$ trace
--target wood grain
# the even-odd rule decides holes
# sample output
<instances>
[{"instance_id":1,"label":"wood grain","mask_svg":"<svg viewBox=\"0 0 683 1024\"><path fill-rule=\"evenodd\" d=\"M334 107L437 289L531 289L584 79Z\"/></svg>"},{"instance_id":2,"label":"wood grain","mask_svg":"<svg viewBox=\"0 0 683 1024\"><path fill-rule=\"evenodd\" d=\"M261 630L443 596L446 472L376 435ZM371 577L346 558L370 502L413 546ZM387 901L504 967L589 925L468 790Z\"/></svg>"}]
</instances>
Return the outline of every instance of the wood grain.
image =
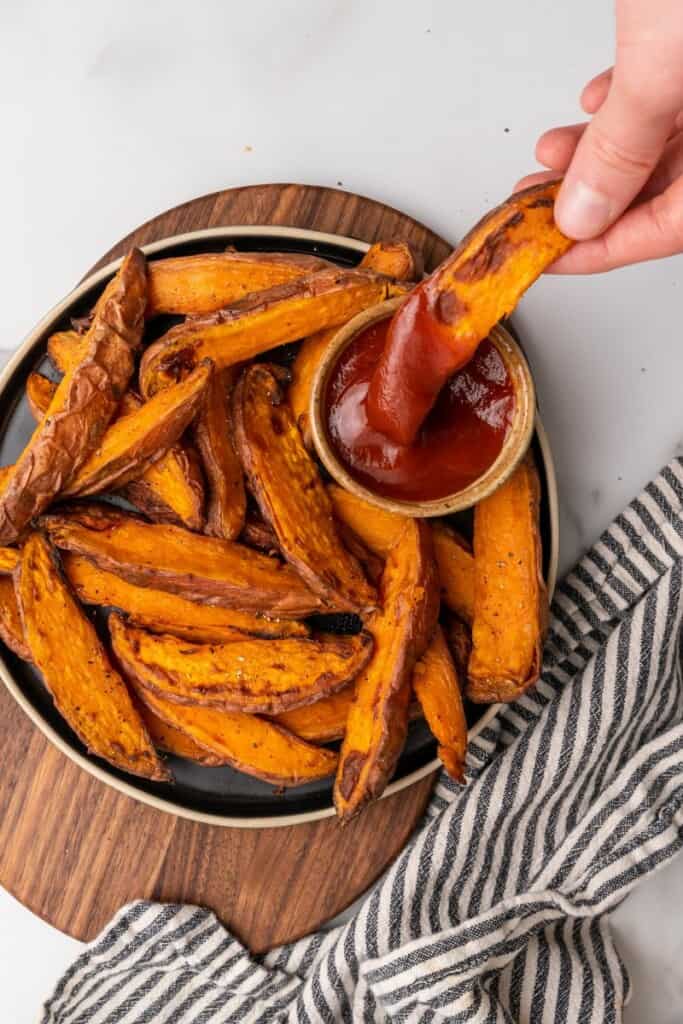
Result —
<instances>
[{"instance_id":1,"label":"wood grain","mask_svg":"<svg viewBox=\"0 0 683 1024\"><path fill-rule=\"evenodd\" d=\"M24 905L62 931L82 940L92 940L121 906L137 897L209 906L253 952L261 952L312 931L349 905L376 880L405 844L422 814L433 784L432 776L374 805L343 829L332 818L297 826L270 830L228 829L191 822L155 810L122 795L88 775L58 751L33 726L5 689L0 687L0 748L3 752L0 779L0 883ZM450 251L447 244L416 221L376 201L332 189L279 183L234 189L199 198L157 216L131 233L104 255L98 266L126 252L129 246L200 228L237 224L290 225L350 235L367 241L394 238L410 241L423 256L426 269L432 269Z\"/></svg>"}]
</instances>

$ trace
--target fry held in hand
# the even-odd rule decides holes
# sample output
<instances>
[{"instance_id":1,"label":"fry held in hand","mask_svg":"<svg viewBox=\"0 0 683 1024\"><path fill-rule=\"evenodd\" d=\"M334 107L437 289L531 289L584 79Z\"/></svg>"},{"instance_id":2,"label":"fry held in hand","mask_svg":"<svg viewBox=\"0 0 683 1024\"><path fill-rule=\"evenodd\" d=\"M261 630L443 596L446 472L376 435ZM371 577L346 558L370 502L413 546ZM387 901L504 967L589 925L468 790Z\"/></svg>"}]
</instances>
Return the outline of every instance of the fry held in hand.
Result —
<instances>
[{"instance_id":1,"label":"fry held in hand","mask_svg":"<svg viewBox=\"0 0 683 1024\"><path fill-rule=\"evenodd\" d=\"M412 442L447 378L470 360L479 344L502 317L511 313L528 287L573 244L555 225L552 211L560 183L550 182L518 192L482 219L437 269L413 291L392 318L384 351L370 383L367 402L369 423L392 440L406 445Z\"/></svg>"},{"instance_id":2,"label":"fry held in hand","mask_svg":"<svg viewBox=\"0 0 683 1024\"><path fill-rule=\"evenodd\" d=\"M123 771L160 781L169 780L169 774L155 750L142 721L134 706L123 681L113 666L95 630L61 576L54 553L43 535L37 532L30 535L23 548L15 583L27 645L33 662L39 670L59 712L89 750Z\"/></svg>"},{"instance_id":3,"label":"fry held in hand","mask_svg":"<svg viewBox=\"0 0 683 1024\"><path fill-rule=\"evenodd\" d=\"M375 643L372 658L355 682L356 696L349 715L335 784L334 799L337 813L342 820L350 820L367 802L380 796L392 775L406 737L412 688L411 684L414 666L431 641L438 617L438 580L429 528L422 520L408 520L398 541L387 558L380 590L380 609L367 624Z\"/></svg>"},{"instance_id":4,"label":"fry held in hand","mask_svg":"<svg viewBox=\"0 0 683 1024\"><path fill-rule=\"evenodd\" d=\"M336 529L329 497L316 465L306 450L279 380L277 368L255 363L242 375L233 395L233 415L238 453L263 517L273 528L283 555L324 603L333 608L355 612L367 610L375 604L375 596L359 565L343 545Z\"/></svg>"},{"instance_id":5,"label":"fry held in hand","mask_svg":"<svg viewBox=\"0 0 683 1024\"><path fill-rule=\"evenodd\" d=\"M340 689L353 679L368 661L372 650L372 640L366 633L350 637L292 638L262 640L247 638L223 644L204 645L192 644L169 635L156 635L124 623L120 616L110 618L111 633L115 651L119 657L119 641L124 638L127 651L134 650L139 684L172 702L220 707L226 710L274 715L285 710L310 703Z\"/></svg>"},{"instance_id":6,"label":"fry held in hand","mask_svg":"<svg viewBox=\"0 0 683 1024\"><path fill-rule=\"evenodd\" d=\"M543 643L547 621L547 594L542 575L539 518L540 486L532 458L529 454L505 483L476 507L474 533L475 579L475 603L472 627L472 650L468 670L467 697L476 702L512 701L537 681L540 673Z\"/></svg>"}]
</instances>

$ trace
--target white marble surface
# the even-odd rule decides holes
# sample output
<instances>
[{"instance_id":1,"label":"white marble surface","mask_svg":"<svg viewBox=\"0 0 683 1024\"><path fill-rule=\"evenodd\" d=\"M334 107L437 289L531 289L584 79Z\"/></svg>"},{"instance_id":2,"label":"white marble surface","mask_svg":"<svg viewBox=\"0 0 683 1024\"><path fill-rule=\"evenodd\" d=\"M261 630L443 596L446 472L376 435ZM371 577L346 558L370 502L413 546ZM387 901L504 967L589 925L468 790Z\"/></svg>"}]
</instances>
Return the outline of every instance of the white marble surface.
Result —
<instances>
[{"instance_id":1,"label":"white marble surface","mask_svg":"<svg viewBox=\"0 0 683 1024\"><path fill-rule=\"evenodd\" d=\"M454 239L533 166L533 141L546 126L578 119L577 91L589 76L611 62L611 4L585 0L560 5L537 0L485 4L297 0L196 3L82 0L61 4L24 0L0 5L0 91L2 228L0 349L11 349L37 320L111 244L142 220L193 196L236 184L288 180L335 185L384 199ZM525 297L517 318L536 372L543 413L556 454L562 497L562 563L567 566L681 443L680 382L683 378L683 345L679 342L682 258L590 279L544 279ZM636 986L627 1024L674 1024L683 1004L683 858L644 884L615 915L619 938ZM22 1024L33 1020L41 997L79 948L0 893L0 1019Z\"/></svg>"}]
</instances>

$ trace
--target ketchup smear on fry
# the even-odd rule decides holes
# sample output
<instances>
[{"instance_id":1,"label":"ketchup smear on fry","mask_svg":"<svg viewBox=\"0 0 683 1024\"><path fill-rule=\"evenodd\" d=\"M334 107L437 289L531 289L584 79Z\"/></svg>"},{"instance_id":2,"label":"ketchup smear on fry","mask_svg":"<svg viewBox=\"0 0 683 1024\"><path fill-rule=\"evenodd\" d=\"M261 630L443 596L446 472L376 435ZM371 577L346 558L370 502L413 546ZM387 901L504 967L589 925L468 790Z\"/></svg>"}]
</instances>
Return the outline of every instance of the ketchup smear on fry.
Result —
<instances>
[{"instance_id":1,"label":"ketchup smear on fry","mask_svg":"<svg viewBox=\"0 0 683 1024\"><path fill-rule=\"evenodd\" d=\"M351 476L368 489L383 496L408 501L435 500L458 492L481 476L495 460L501 449L512 420L515 399L513 385L499 352L487 338L482 342L471 360L448 380L413 442L405 445L395 443L370 425L367 412L368 385L385 346L389 318L372 325L359 334L342 354L328 381L326 396L328 434L331 445Z\"/></svg>"}]
</instances>

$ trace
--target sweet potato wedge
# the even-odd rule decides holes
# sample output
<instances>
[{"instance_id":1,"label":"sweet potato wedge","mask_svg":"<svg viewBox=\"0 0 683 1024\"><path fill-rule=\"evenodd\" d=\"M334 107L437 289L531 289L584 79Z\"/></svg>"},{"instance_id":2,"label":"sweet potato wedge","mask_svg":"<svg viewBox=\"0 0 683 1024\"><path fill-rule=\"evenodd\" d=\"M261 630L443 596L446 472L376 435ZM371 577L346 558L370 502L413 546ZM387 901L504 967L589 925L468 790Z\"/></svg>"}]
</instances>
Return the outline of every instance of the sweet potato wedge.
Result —
<instances>
[{"instance_id":1,"label":"sweet potato wedge","mask_svg":"<svg viewBox=\"0 0 683 1024\"><path fill-rule=\"evenodd\" d=\"M242 543L271 555L280 554L279 544L272 527L263 520L259 513L252 513L248 512L241 537Z\"/></svg>"},{"instance_id":2,"label":"sweet potato wedge","mask_svg":"<svg viewBox=\"0 0 683 1024\"><path fill-rule=\"evenodd\" d=\"M0 638L8 648L24 660L31 661L31 656L24 637L24 632L12 577L3 575L0 579Z\"/></svg>"},{"instance_id":3,"label":"sweet potato wedge","mask_svg":"<svg viewBox=\"0 0 683 1024\"><path fill-rule=\"evenodd\" d=\"M200 364L186 379L156 395L146 403L137 404L128 412L118 417L106 432L99 446L83 464L62 493L63 497L86 496L119 489L143 473L149 465L156 462L174 445L197 414L202 404L213 373L212 363L208 361Z\"/></svg>"},{"instance_id":4,"label":"sweet potato wedge","mask_svg":"<svg viewBox=\"0 0 683 1024\"><path fill-rule=\"evenodd\" d=\"M84 555L101 568L139 586L149 586L207 604L289 618L302 618L321 609L321 602L305 585L293 570L280 562L238 544L193 533L171 525L146 523L137 517L105 505L83 503L43 516L41 522L57 547Z\"/></svg>"},{"instance_id":5,"label":"sweet potato wedge","mask_svg":"<svg viewBox=\"0 0 683 1024\"><path fill-rule=\"evenodd\" d=\"M9 547L0 547L0 575L9 574L13 573L19 561L19 550Z\"/></svg>"},{"instance_id":6,"label":"sweet potato wedge","mask_svg":"<svg viewBox=\"0 0 683 1024\"><path fill-rule=\"evenodd\" d=\"M292 379L288 391L288 399L306 447L311 451L313 444L309 421L309 408L313 382L318 367L324 353L337 332L340 325L312 334L302 342L292 367ZM409 245L404 242L385 243L379 242L372 245L359 264L361 268L389 276L399 281L415 280L418 276L418 268L416 259Z\"/></svg>"},{"instance_id":7,"label":"sweet potato wedge","mask_svg":"<svg viewBox=\"0 0 683 1024\"><path fill-rule=\"evenodd\" d=\"M131 674L130 681L151 710L170 725L180 730L194 742L221 761L244 773L281 787L293 787L326 777L334 773L338 760L336 752L314 746L292 735L276 724L255 716L203 707L174 704L139 686L135 677ZM125 651L132 672L138 669L132 651Z\"/></svg>"},{"instance_id":8,"label":"sweet potato wedge","mask_svg":"<svg viewBox=\"0 0 683 1024\"><path fill-rule=\"evenodd\" d=\"M78 598L85 604L116 608L125 613L132 623L155 632L171 634L194 643L222 643L251 636L263 639L288 636L305 637L311 633L304 623L295 620L262 618L250 613L197 603L180 596L148 587L138 587L116 575L99 568L86 557L69 552L64 552L62 561L67 578Z\"/></svg>"},{"instance_id":9,"label":"sweet potato wedge","mask_svg":"<svg viewBox=\"0 0 683 1024\"><path fill-rule=\"evenodd\" d=\"M282 553L308 585L328 605L344 611L361 612L375 605L375 596L360 567L341 542L334 520L330 500L316 465L305 448L278 377L278 368L254 363L242 375L233 394L233 419L237 449L251 489L264 518L274 529Z\"/></svg>"},{"instance_id":10,"label":"sweet potato wedge","mask_svg":"<svg viewBox=\"0 0 683 1024\"><path fill-rule=\"evenodd\" d=\"M467 623L471 623L474 609L474 561L470 547L456 530L446 523L435 520L431 524L435 555L439 571L442 599L445 605L459 616Z\"/></svg>"},{"instance_id":11,"label":"sweet potato wedge","mask_svg":"<svg viewBox=\"0 0 683 1024\"><path fill-rule=\"evenodd\" d=\"M438 580L429 528L422 520L408 520L399 539L387 558L381 585L381 608L367 625L374 639L373 657L355 682L356 697L349 715L334 791L335 808L343 822L356 815L367 802L381 795L393 772L405 740L412 688L411 683L415 663L423 654L431 640L436 625L439 605Z\"/></svg>"},{"instance_id":12,"label":"sweet potato wedge","mask_svg":"<svg viewBox=\"0 0 683 1024\"><path fill-rule=\"evenodd\" d=\"M129 482L124 491L124 496L142 512L154 521L181 525L192 530L201 530L204 523L204 484L196 452L185 440L172 446L157 461L150 463L140 476ZM83 353L83 336L74 330L54 333L48 340L48 352L56 368L65 374L77 364ZM142 403L138 397L129 391L124 395L117 415L126 415L139 408Z\"/></svg>"},{"instance_id":13,"label":"sweet potato wedge","mask_svg":"<svg viewBox=\"0 0 683 1024\"><path fill-rule=\"evenodd\" d=\"M358 312L392 295L396 289L390 280L368 271L329 269L256 294L208 316L188 319L170 330L145 351L140 367L140 385L143 395L149 396L178 379L205 357L211 358L218 369L237 364L284 343L294 341L322 329L344 323Z\"/></svg>"},{"instance_id":14,"label":"sweet potato wedge","mask_svg":"<svg viewBox=\"0 0 683 1024\"><path fill-rule=\"evenodd\" d=\"M427 649L416 665L413 674L413 690L419 702L430 730L438 741L438 755L450 776L457 781L464 782L464 772L468 730L458 675L441 627L437 626L433 637Z\"/></svg>"},{"instance_id":15,"label":"sweet potato wedge","mask_svg":"<svg viewBox=\"0 0 683 1024\"><path fill-rule=\"evenodd\" d=\"M540 673L543 644L548 615L547 594L541 571L541 545L539 527L539 481L531 456L527 456L509 479L491 495L476 506L474 524L475 580L475 599L472 629L472 649L468 670L467 697L476 702L512 701L536 682Z\"/></svg>"},{"instance_id":16,"label":"sweet potato wedge","mask_svg":"<svg viewBox=\"0 0 683 1024\"><path fill-rule=\"evenodd\" d=\"M146 294L145 260L140 250L133 250L125 259L106 296L98 303L92 324L87 334L88 350L84 359L64 377L56 391L47 413L13 468L0 493L0 543L16 541L32 518L40 513L63 489L100 442L133 373L133 353L141 338Z\"/></svg>"},{"instance_id":17,"label":"sweet potato wedge","mask_svg":"<svg viewBox=\"0 0 683 1024\"><path fill-rule=\"evenodd\" d=\"M452 526L434 519L430 524L433 535L434 551L439 572L444 603L468 622L472 620L474 597L474 560L468 545ZM378 508L335 484L329 484L328 490L337 520L351 529L369 550L384 559L396 542L406 520L403 516Z\"/></svg>"},{"instance_id":18,"label":"sweet potato wedge","mask_svg":"<svg viewBox=\"0 0 683 1024\"><path fill-rule=\"evenodd\" d=\"M208 498L205 530L207 534L229 540L238 538L245 524L246 506L246 496L242 467L234 445L230 396L236 379L235 367L214 373L206 393L195 428L195 439L201 456L208 487Z\"/></svg>"},{"instance_id":19,"label":"sweet potato wedge","mask_svg":"<svg viewBox=\"0 0 683 1024\"><path fill-rule=\"evenodd\" d=\"M203 315L212 313L253 293L295 280L303 276L329 268L330 264L322 259L303 254L271 253L253 253L228 251L170 258L149 261L147 318L162 314L185 315Z\"/></svg>"},{"instance_id":20,"label":"sweet potato wedge","mask_svg":"<svg viewBox=\"0 0 683 1024\"><path fill-rule=\"evenodd\" d=\"M210 753L198 745L186 734L174 726L167 723L148 707L143 701L138 699L135 704L156 749L165 753L190 760L207 767L215 767L227 763L224 759Z\"/></svg>"},{"instance_id":21,"label":"sweet potato wedge","mask_svg":"<svg viewBox=\"0 0 683 1024\"><path fill-rule=\"evenodd\" d=\"M264 640L248 638L223 644L204 645L192 644L169 635L156 635L125 623L119 615L110 617L111 637L117 657L126 666L126 651L135 651L135 674L141 686L172 702L220 707L226 710L273 715L291 708L311 703L340 689L351 681L367 662L372 652L372 640L366 632L350 637L291 638Z\"/></svg>"},{"instance_id":22,"label":"sweet potato wedge","mask_svg":"<svg viewBox=\"0 0 683 1024\"><path fill-rule=\"evenodd\" d=\"M355 690L353 685L349 685L339 691L313 703L284 712L275 716L274 721L302 739L316 743L326 743L341 739L344 735L350 709L353 703Z\"/></svg>"},{"instance_id":23,"label":"sweet potato wedge","mask_svg":"<svg viewBox=\"0 0 683 1024\"><path fill-rule=\"evenodd\" d=\"M60 373L65 374L82 360L87 353L87 335L83 335L74 330L54 332L49 338L47 344L48 354L54 366Z\"/></svg>"},{"instance_id":24,"label":"sweet potato wedge","mask_svg":"<svg viewBox=\"0 0 683 1024\"><path fill-rule=\"evenodd\" d=\"M26 384L26 395L30 410L35 420L39 423L46 413L54 396L58 385L50 379L34 371L28 376Z\"/></svg>"},{"instance_id":25,"label":"sweet potato wedge","mask_svg":"<svg viewBox=\"0 0 683 1024\"><path fill-rule=\"evenodd\" d=\"M554 225L553 208L560 182L547 182L516 193L481 220L433 274L411 293L392 318L384 351L371 380L366 401L370 424L398 443L411 443L446 379L469 361L477 347L499 320L513 310L523 293L545 269L574 244Z\"/></svg>"},{"instance_id":26,"label":"sweet potato wedge","mask_svg":"<svg viewBox=\"0 0 683 1024\"><path fill-rule=\"evenodd\" d=\"M156 752L122 679L112 666L94 628L81 609L61 575L52 549L43 534L34 531L25 542L15 578L15 584L26 641L32 660L39 670L59 712L90 751L123 771L160 781L169 779L169 774Z\"/></svg>"}]
</instances>

